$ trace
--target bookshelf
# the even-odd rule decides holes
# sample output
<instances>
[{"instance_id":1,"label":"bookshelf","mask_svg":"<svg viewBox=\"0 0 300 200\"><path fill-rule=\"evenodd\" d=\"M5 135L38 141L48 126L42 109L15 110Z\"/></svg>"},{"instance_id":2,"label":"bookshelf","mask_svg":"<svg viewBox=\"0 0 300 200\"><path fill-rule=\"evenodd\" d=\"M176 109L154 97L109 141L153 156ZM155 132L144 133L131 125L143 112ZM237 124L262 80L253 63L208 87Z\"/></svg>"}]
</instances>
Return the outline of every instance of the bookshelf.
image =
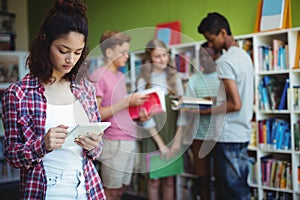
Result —
<instances>
[{"instance_id":1,"label":"bookshelf","mask_svg":"<svg viewBox=\"0 0 300 200\"><path fill-rule=\"evenodd\" d=\"M8 11L0 10L0 51L9 50L15 50L15 39L16 35L15 30L15 24L16 14L7 12Z\"/></svg>"},{"instance_id":2,"label":"bookshelf","mask_svg":"<svg viewBox=\"0 0 300 200\"><path fill-rule=\"evenodd\" d=\"M25 67L26 58L28 54L26 51L0 51L0 98L2 99L3 94L5 89L12 83L18 80L24 76L28 71ZM19 170L9 166L4 159L4 131L2 121L2 101L0 104L0 185L3 185L5 188L4 184L13 184L14 182L18 182L19 178ZM0 190L3 187L1 186Z\"/></svg>"},{"instance_id":3,"label":"bookshelf","mask_svg":"<svg viewBox=\"0 0 300 200\"><path fill-rule=\"evenodd\" d=\"M257 164L257 182L258 197L263 198L279 196L289 199L300 199L298 178L299 154L295 147L295 132L294 125L298 120L300 116L298 113L299 108L294 106L295 100L294 89L299 85L300 77L297 71L293 69L296 51L297 37L300 30L299 28L287 29L253 34L253 40L255 75L255 98L257 149L257 154L256 158Z\"/></svg>"},{"instance_id":4,"label":"bookshelf","mask_svg":"<svg viewBox=\"0 0 300 200\"><path fill-rule=\"evenodd\" d=\"M249 154L249 167L250 171L248 180L254 199L264 199L276 197L287 199L300 199L300 156L299 143L294 140L300 141L299 131L295 129L295 124L300 123L300 69L295 63L299 64L299 42L300 28L291 28L289 29L275 30L271 31L235 36L239 46L247 51L253 60L255 70L254 79L255 103L253 107L254 111L254 115L252 123L253 128L253 132L248 150ZM183 65L180 67L176 59L180 56L185 58L194 66L199 66L199 52L200 44L205 41L200 41L174 45L170 46L171 57L174 65L183 76L184 82L194 72L191 67ZM264 136L262 126L267 120L269 124L273 120L282 122L284 123L273 124L279 134L281 133L286 136L280 139L282 144L270 144L263 140ZM131 52L129 65L130 75L129 83L131 92L135 91L135 81L139 73L139 68L143 55L143 51ZM262 101L261 90L262 82L267 79L275 84L268 103ZM189 173L185 173L177 177L177 197L181 197L185 195L185 190L179 186L188 183L182 178L196 178ZM276 168L276 166L281 166L284 171L282 179L278 180L275 175L279 177L280 167ZM286 96L282 95L288 79L289 83L286 88ZM266 169L265 163L268 163L269 170ZM269 183L264 180L268 176ZM271 174L264 174L267 170ZM278 184L279 180L283 184Z\"/></svg>"}]
</instances>

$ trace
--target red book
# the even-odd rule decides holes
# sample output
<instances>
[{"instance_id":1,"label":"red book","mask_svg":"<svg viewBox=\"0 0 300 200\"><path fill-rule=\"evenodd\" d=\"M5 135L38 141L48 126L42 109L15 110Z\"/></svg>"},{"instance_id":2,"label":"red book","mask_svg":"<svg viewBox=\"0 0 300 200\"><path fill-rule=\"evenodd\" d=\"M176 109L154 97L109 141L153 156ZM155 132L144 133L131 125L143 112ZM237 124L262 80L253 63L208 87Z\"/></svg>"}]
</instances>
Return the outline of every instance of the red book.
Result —
<instances>
[{"instance_id":1,"label":"red book","mask_svg":"<svg viewBox=\"0 0 300 200\"><path fill-rule=\"evenodd\" d=\"M142 105L138 106L129 106L129 113L132 119L136 119L139 118L139 113L141 109L145 109L148 115L149 114L157 114L166 111L164 91L158 88L150 88L152 89L147 89L139 93L148 95L149 97L147 101Z\"/></svg>"}]
</instances>

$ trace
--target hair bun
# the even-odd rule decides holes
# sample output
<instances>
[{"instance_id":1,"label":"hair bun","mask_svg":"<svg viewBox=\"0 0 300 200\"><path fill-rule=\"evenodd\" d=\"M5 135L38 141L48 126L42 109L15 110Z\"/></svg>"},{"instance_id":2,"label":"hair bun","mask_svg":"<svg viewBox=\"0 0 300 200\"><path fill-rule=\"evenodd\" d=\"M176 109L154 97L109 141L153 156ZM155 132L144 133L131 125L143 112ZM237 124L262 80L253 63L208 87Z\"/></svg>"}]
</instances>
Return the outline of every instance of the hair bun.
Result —
<instances>
[{"instance_id":1,"label":"hair bun","mask_svg":"<svg viewBox=\"0 0 300 200\"><path fill-rule=\"evenodd\" d=\"M55 4L55 10L58 11L72 14L74 13L78 13L85 16L86 12L87 9L85 4L84 4L82 0L57 0Z\"/></svg>"}]
</instances>

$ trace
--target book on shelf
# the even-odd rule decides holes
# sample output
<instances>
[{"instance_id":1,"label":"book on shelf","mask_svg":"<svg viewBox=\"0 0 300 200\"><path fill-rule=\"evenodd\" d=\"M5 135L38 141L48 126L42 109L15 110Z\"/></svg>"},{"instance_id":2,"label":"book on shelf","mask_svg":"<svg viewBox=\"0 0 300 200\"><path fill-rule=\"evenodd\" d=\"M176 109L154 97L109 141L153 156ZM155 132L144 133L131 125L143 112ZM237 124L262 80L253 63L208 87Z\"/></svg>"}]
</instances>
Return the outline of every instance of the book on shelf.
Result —
<instances>
[{"instance_id":1,"label":"book on shelf","mask_svg":"<svg viewBox=\"0 0 300 200\"><path fill-rule=\"evenodd\" d=\"M261 71L271 71L284 70L289 68L289 61L288 56L289 58L288 51L288 44L287 44L282 40L277 39L273 39L272 44L271 46L267 45L259 45L258 48L258 59L259 67Z\"/></svg>"},{"instance_id":2,"label":"book on shelf","mask_svg":"<svg viewBox=\"0 0 300 200\"><path fill-rule=\"evenodd\" d=\"M275 188L286 189L292 189L292 176L291 165L290 161L278 159L273 157L273 155L269 155L261 157L261 171L262 185Z\"/></svg>"},{"instance_id":3,"label":"book on shelf","mask_svg":"<svg viewBox=\"0 0 300 200\"><path fill-rule=\"evenodd\" d=\"M273 200L277 199L284 200L291 200L293 199L293 195L294 194L285 192L273 191L267 190L265 191L264 189L263 194L263 195L265 198L263 199L268 200Z\"/></svg>"},{"instance_id":4,"label":"book on shelf","mask_svg":"<svg viewBox=\"0 0 300 200\"><path fill-rule=\"evenodd\" d=\"M182 155L176 156L178 157L171 158L167 160L161 159L161 154L158 152L151 152L153 153L149 153L146 155L147 169L149 170L149 174L150 178L161 178L165 177L174 176L180 174L184 171L183 163L183 159Z\"/></svg>"},{"instance_id":5,"label":"book on shelf","mask_svg":"<svg viewBox=\"0 0 300 200\"><path fill-rule=\"evenodd\" d=\"M175 55L175 63L176 69L179 73L183 75L183 77L187 79L191 75L193 66L192 65L192 53L188 51L185 52L180 54Z\"/></svg>"},{"instance_id":6,"label":"book on shelf","mask_svg":"<svg viewBox=\"0 0 300 200\"><path fill-rule=\"evenodd\" d=\"M214 104L212 100L207 99L203 98L190 97L186 96L183 96L178 99L176 99L172 100L171 107L173 110L184 109L196 108L197 109L206 109L210 107Z\"/></svg>"},{"instance_id":7,"label":"book on shelf","mask_svg":"<svg viewBox=\"0 0 300 200\"><path fill-rule=\"evenodd\" d=\"M272 150L287 150L291 149L291 134L289 124L290 123L283 119L273 118L269 118L271 119L260 120L258 123L259 140L259 144L261 148L266 148Z\"/></svg>"},{"instance_id":8,"label":"book on shelf","mask_svg":"<svg viewBox=\"0 0 300 200\"><path fill-rule=\"evenodd\" d=\"M132 119L137 119L139 118L139 114L142 109L145 109L146 113L149 114L156 114L167 111L166 110L165 100L165 96L164 91L157 87L152 88L148 89L147 89L140 92L138 93L145 95L149 96L148 97L147 101L145 101L142 105L138 106L129 106L128 109L130 115Z\"/></svg>"},{"instance_id":9,"label":"book on shelf","mask_svg":"<svg viewBox=\"0 0 300 200\"><path fill-rule=\"evenodd\" d=\"M248 176L248 182L252 184L257 184L257 163L255 158L253 157L249 157L248 160L249 175Z\"/></svg>"},{"instance_id":10,"label":"book on shelf","mask_svg":"<svg viewBox=\"0 0 300 200\"><path fill-rule=\"evenodd\" d=\"M294 147L295 151L299 151L300 149L300 120L299 120L293 124L294 130Z\"/></svg>"},{"instance_id":11,"label":"book on shelf","mask_svg":"<svg viewBox=\"0 0 300 200\"><path fill-rule=\"evenodd\" d=\"M280 102L278 108L280 110L286 110L287 108L287 91L290 85L290 80L291 79L287 78L284 86L280 100Z\"/></svg>"},{"instance_id":12,"label":"book on shelf","mask_svg":"<svg viewBox=\"0 0 300 200\"><path fill-rule=\"evenodd\" d=\"M293 69L300 69L300 32L298 32L297 36L296 51L294 65Z\"/></svg>"},{"instance_id":13,"label":"book on shelf","mask_svg":"<svg viewBox=\"0 0 300 200\"><path fill-rule=\"evenodd\" d=\"M286 50L288 47L288 46L283 40L277 39L273 39L273 68L274 70L278 70L287 69L287 59Z\"/></svg>"},{"instance_id":14,"label":"book on shelf","mask_svg":"<svg viewBox=\"0 0 300 200\"><path fill-rule=\"evenodd\" d=\"M297 169L297 178L298 176L297 181L298 187L297 188L299 192L300 188L300 167L298 164Z\"/></svg>"},{"instance_id":15,"label":"book on shelf","mask_svg":"<svg viewBox=\"0 0 300 200\"><path fill-rule=\"evenodd\" d=\"M273 110L286 110L287 108L287 98L290 80L284 76L270 75L272 76L266 75L264 76L263 76L259 82L258 86L258 95L259 99L258 104L260 110L266 110L264 111Z\"/></svg>"}]
</instances>

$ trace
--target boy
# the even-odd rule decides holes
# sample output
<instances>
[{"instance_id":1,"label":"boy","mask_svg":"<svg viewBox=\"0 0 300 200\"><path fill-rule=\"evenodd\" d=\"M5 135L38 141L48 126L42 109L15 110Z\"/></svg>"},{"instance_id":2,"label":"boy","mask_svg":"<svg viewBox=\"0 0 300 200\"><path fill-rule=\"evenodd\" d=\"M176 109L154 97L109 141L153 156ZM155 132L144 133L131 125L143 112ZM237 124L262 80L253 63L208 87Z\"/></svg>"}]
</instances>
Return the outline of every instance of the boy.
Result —
<instances>
[{"instance_id":1,"label":"boy","mask_svg":"<svg viewBox=\"0 0 300 200\"><path fill-rule=\"evenodd\" d=\"M248 154L247 149L250 138L251 130L251 121L253 113L253 64L251 58L245 51L238 47L237 43L232 35L229 24L226 18L220 14L215 12L209 14L203 19L198 27L198 32L204 35L209 45L217 51L226 50L216 62L221 83L224 87L224 92L220 90L217 97L217 106L210 109L200 111L200 114L206 114L217 113L215 120L216 124L216 144L215 149L217 177L221 177L217 181L217 186L220 193L217 199L230 199L249 200L251 195L249 186L247 182L248 172Z\"/></svg>"},{"instance_id":2,"label":"boy","mask_svg":"<svg viewBox=\"0 0 300 200\"><path fill-rule=\"evenodd\" d=\"M107 31L101 36L100 43L100 47L103 54L104 62L103 66L92 73L91 80L95 82L97 101L102 120L111 122L111 126L106 130L103 137L104 147L103 153L99 159L102 163L101 168L101 175L103 182L105 193L108 200L115 200L120 199L126 187L130 183L134 165L134 157L136 150L135 136L136 132L135 122L131 120L128 110L128 106L135 106L143 104L147 97L136 93L127 96L126 81L124 74L119 71L119 68L125 65L129 57L128 53L130 38L128 35L115 31Z\"/></svg>"}]
</instances>

